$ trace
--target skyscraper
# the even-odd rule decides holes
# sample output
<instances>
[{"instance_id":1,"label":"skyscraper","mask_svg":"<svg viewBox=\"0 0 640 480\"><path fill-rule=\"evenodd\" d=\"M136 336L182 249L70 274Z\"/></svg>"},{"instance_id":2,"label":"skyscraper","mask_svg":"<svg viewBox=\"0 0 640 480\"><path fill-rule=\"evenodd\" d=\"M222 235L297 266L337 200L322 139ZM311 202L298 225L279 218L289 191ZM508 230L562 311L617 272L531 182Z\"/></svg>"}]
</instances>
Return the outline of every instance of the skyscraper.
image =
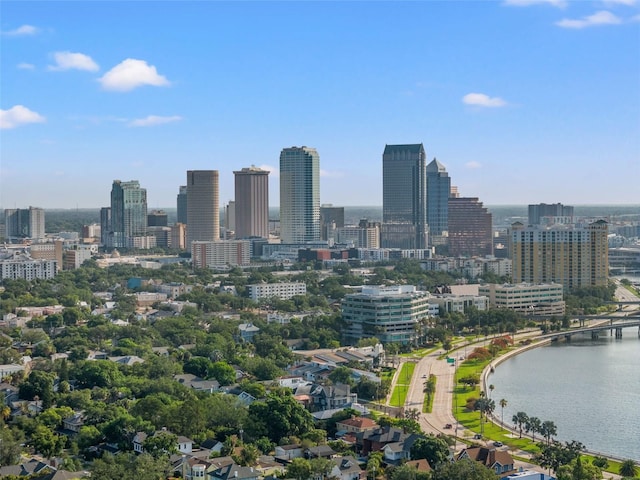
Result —
<instances>
[{"instance_id":1,"label":"skyscraper","mask_svg":"<svg viewBox=\"0 0 640 480\"><path fill-rule=\"evenodd\" d=\"M470 257L491 255L493 251L492 226L492 215L477 198L461 197L450 197L448 210L448 248L450 256L463 256Z\"/></svg>"},{"instance_id":2,"label":"skyscraper","mask_svg":"<svg viewBox=\"0 0 640 480\"><path fill-rule=\"evenodd\" d=\"M100 210L100 222L101 242L103 246L110 246L111 240L112 225L111 216L111 207L102 207Z\"/></svg>"},{"instance_id":3,"label":"skyscraper","mask_svg":"<svg viewBox=\"0 0 640 480\"><path fill-rule=\"evenodd\" d=\"M383 154L383 224L381 234L381 247L386 248L428 248L428 232L426 212L426 154L422 144L409 144L407 145L386 145Z\"/></svg>"},{"instance_id":4,"label":"skyscraper","mask_svg":"<svg viewBox=\"0 0 640 480\"><path fill-rule=\"evenodd\" d=\"M146 189L140 187L139 181L133 180L127 182L123 182L119 180L114 180L111 192L111 239L110 246L118 248L133 246L133 237L141 237L146 235L147 219L147 194Z\"/></svg>"},{"instance_id":5,"label":"skyscraper","mask_svg":"<svg viewBox=\"0 0 640 480\"><path fill-rule=\"evenodd\" d=\"M444 236L448 230L448 204L451 188L451 181L444 166L434 158L432 162L428 164L426 168L427 200L427 221L432 242L431 243L440 244L444 243Z\"/></svg>"},{"instance_id":6,"label":"skyscraper","mask_svg":"<svg viewBox=\"0 0 640 480\"><path fill-rule=\"evenodd\" d=\"M187 186L179 186L179 192L177 196L177 223L187 224Z\"/></svg>"},{"instance_id":7,"label":"skyscraper","mask_svg":"<svg viewBox=\"0 0 640 480\"><path fill-rule=\"evenodd\" d=\"M38 241L45 238L45 214L42 208L30 207L27 209L6 209L5 214L6 238L27 238Z\"/></svg>"},{"instance_id":8,"label":"skyscraper","mask_svg":"<svg viewBox=\"0 0 640 480\"><path fill-rule=\"evenodd\" d=\"M280 219L281 239L283 243L302 243L320 240L320 222L319 155L315 149L303 146L283 149L280 156Z\"/></svg>"},{"instance_id":9,"label":"skyscraper","mask_svg":"<svg viewBox=\"0 0 640 480\"><path fill-rule=\"evenodd\" d=\"M335 207L330 204L320 206L320 216L321 240L327 240L334 237L333 231L337 228L344 227L344 207Z\"/></svg>"},{"instance_id":10,"label":"skyscraper","mask_svg":"<svg viewBox=\"0 0 640 480\"><path fill-rule=\"evenodd\" d=\"M235 184L235 238L240 239L250 237L259 237L268 238L269 216L269 208L268 201L269 197L268 178L269 172L256 167L252 166L234 172Z\"/></svg>"},{"instance_id":11,"label":"skyscraper","mask_svg":"<svg viewBox=\"0 0 640 480\"><path fill-rule=\"evenodd\" d=\"M569 224L573 223L574 210L574 206L566 206L560 203L554 204L532 204L528 205L528 219L529 225L538 225L543 223L548 224L560 223L565 224Z\"/></svg>"},{"instance_id":12,"label":"skyscraper","mask_svg":"<svg viewBox=\"0 0 640 480\"><path fill-rule=\"evenodd\" d=\"M192 241L216 241L220 239L219 198L219 174L217 170L198 170L194 171L187 171L187 248L189 249Z\"/></svg>"}]
</instances>

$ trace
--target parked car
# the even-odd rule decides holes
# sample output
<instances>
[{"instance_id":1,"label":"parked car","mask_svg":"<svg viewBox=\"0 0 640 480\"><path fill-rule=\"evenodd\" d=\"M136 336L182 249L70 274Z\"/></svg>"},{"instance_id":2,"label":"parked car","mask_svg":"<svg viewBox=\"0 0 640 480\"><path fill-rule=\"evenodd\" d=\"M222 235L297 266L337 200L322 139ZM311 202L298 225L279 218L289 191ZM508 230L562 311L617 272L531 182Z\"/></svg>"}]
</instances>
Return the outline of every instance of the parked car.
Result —
<instances>
[{"instance_id":1,"label":"parked car","mask_svg":"<svg viewBox=\"0 0 640 480\"><path fill-rule=\"evenodd\" d=\"M472 437L475 439L482 439L482 435L480 434L476 434Z\"/></svg>"}]
</instances>

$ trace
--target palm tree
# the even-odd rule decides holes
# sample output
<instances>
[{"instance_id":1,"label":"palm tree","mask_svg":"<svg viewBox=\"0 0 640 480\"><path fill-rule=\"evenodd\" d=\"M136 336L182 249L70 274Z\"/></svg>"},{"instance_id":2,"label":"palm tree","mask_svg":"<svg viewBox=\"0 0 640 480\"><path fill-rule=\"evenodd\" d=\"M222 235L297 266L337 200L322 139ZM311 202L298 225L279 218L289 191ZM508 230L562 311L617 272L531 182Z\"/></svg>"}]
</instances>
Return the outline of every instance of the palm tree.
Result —
<instances>
[{"instance_id":1,"label":"palm tree","mask_svg":"<svg viewBox=\"0 0 640 480\"><path fill-rule=\"evenodd\" d=\"M504 409L507 405L508 404L507 400L503 398L499 402L499 404L502 410L501 411L501 422L502 428L504 431L504 418L503 420L504 414Z\"/></svg>"},{"instance_id":2,"label":"palm tree","mask_svg":"<svg viewBox=\"0 0 640 480\"><path fill-rule=\"evenodd\" d=\"M519 438L522 438L522 433L523 427L526 423L528 419L528 415L524 412L517 412L512 418L513 423L518 426L519 432Z\"/></svg>"},{"instance_id":3,"label":"palm tree","mask_svg":"<svg viewBox=\"0 0 640 480\"><path fill-rule=\"evenodd\" d=\"M489 387L490 392L489 397L491 397L491 394L495 388L496 387L492 384L490 384Z\"/></svg>"},{"instance_id":4,"label":"palm tree","mask_svg":"<svg viewBox=\"0 0 640 480\"><path fill-rule=\"evenodd\" d=\"M425 381L424 383L424 387L423 391L427 396L427 404L430 404L432 395L435 393L435 383L430 377L429 380Z\"/></svg>"},{"instance_id":5,"label":"palm tree","mask_svg":"<svg viewBox=\"0 0 640 480\"><path fill-rule=\"evenodd\" d=\"M549 445L552 437L557 434L557 427L553 421L544 421L541 425L539 432L547 441L547 445Z\"/></svg>"},{"instance_id":6,"label":"palm tree","mask_svg":"<svg viewBox=\"0 0 640 480\"><path fill-rule=\"evenodd\" d=\"M530 417L526 427L527 432L531 431L533 440L535 443L535 434L539 432L540 432L542 422L541 421L538 417Z\"/></svg>"},{"instance_id":7,"label":"palm tree","mask_svg":"<svg viewBox=\"0 0 640 480\"><path fill-rule=\"evenodd\" d=\"M626 477L633 478L637 476L638 470L636 463L632 460L629 459L622 462L620 466L619 472L622 477Z\"/></svg>"}]
</instances>

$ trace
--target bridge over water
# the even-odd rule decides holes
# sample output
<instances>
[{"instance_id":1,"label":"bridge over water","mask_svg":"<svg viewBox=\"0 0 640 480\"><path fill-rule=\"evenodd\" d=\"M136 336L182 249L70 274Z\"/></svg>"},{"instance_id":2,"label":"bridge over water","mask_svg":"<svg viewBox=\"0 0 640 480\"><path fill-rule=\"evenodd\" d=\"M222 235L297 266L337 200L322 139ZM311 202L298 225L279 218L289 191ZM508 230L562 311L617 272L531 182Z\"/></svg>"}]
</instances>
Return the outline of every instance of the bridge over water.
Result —
<instances>
[{"instance_id":1,"label":"bridge over water","mask_svg":"<svg viewBox=\"0 0 640 480\"><path fill-rule=\"evenodd\" d=\"M578 334L591 334L591 338L595 339L599 338L600 334L605 333L605 335L608 330L611 336L615 333L615 338L622 338L622 328L638 327L638 335L640 338L640 315L623 317L617 316L594 316L584 317L593 320L605 320L603 322L593 326L584 327L545 334L539 337L541 339L549 339L554 342L563 337L569 342L571 336Z\"/></svg>"}]
</instances>

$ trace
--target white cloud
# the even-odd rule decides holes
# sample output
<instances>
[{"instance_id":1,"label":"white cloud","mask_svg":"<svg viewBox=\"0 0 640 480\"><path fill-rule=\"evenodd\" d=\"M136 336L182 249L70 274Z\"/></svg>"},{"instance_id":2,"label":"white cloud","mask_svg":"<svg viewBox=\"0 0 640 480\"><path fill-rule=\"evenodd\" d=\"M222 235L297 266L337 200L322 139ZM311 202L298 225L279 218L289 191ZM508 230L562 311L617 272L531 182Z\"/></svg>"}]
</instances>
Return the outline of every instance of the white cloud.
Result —
<instances>
[{"instance_id":1,"label":"white cloud","mask_svg":"<svg viewBox=\"0 0 640 480\"><path fill-rule=\"evenodd\" d=\"M604 5L617 5L634 6L637 2L637 0L603 0Z\"/></svg>"},{"instance_id":2,"label":"white cloud","mask_svg":"<svg viewBox=\"0 0 640 480\"><path fill-rule=\"evenodd\" d=\"M107 72L98 80L104 89L118 91L129 91L144 85L161 86L169 86L170 82L163 76L157 73L156 67L148 64L146 61L134 59L126 59Z\"/></svg>"},{"instance_id":3,"label":"white cloud","mask_svg":"<svg viewBox=\"0 0 640 480\"><path fill-rule=\"evenodd\" d=\"M17 66L18 69L27 70L33 70L35 69L35 65L29 63L23 62L21 64L20 62Z\"/></svg>"},{"instance_id":4,"label":"white cloud","mask_svg":"<svg viewBox=\"0 0 640 480\"><path fill-rule=\"evenodd\" d=\"M13 30L3 32L2 31L3 35L12 36L21 36L34 35L40 31L37 27L29 25L23 25L18 28Z\"/></svg>"},{"instance_id":5,"label":"white cloud","mask_svg":"<svg viewBox=\"0 0 640 480\"><path fill-rule=\"evenodd\" d=\"M329 171L321 169L320 170L320 177L325 178L342 178L344 177L344 173L340 171Z\"/></svg>"},{"instance_id":6,"label":"white cloud","mask_svg":"<svg viewBox=\"0 0 640 480\"><path fill-rule=\"evenodd\" d=\"M599 11L590 16L586 16L581 19L564 19L556 22L556 25L563 28L580 29L592 26L605 25L613 25L622 23L622 20L618 17L610 12L606 11Z\"/></svg>"},{"instance_id":7,"label":"white cloud","mask_svg":"<svg viewBox=\"0 0 640 480\"><path fill-rule=\"evenodd\" d=\"M75 53L67 51L63 51L61 52L56 52L53 54L56 64L48 66L48 70L59 71L74 69L89 71L99 71L99 66L90 56L80 53Z\"/></svg>"},{"instance_id":8,"label":"white cloud","mask_svg":"<svg viewBox=\"0 0 640 480\"><path fill-rule=\"evenodd\" d=\"M507 105L507 102L502 99L498 97L490 97L484 94L480 93L469 93L462 98L463 103L470 105L485 107L502 107Z\"/></svg>"},{"instance_id":9,"label":"white cloud","mask_svg":"<svg viewBox=\"0 0 640 480\"><path fill-rule=\"evenodd\" d=\"M563 8L567 6L567 0L505 0L502 4L509 6L523 7L527 6L544 4L553 6L559 8Z\"/></svg>"},{"instance_id":10,"label":"white cloud","mask_svg":"<svg viewBox=\"0 0 640 480\"><path fill-rule=\"evenodd\" d=\"M145 118L137 119L129 122L128 126L133 127L145 127L159 125L178 121L182 120L182 116L162 116L150 115Z\"/></svg>"},{"instance_id":11,"label":"white cloud","mask_svg":"<svg viewBox=\"0 0 640 480\"><path fill-rule=\"evenodd\" d=\"M470 161L465 164L465 167L469 169L477 169L481 168L481 164L479 162L475 161Z\"/></svg>"},{"instance_id":12,"label":"white cloud","mask_svg":"<svg viewBox=\"0 0 640 480\"><path fill-rule=\"evenodd\" d=\"M9 129L24 125L31 123L41 123L46 121L45 117L21 105L17 105L7 110L0 110L0 129Z\"/></svg>"},{"instance_id":13,"label":"white cloud","mask_svg":"<svg viewBox=\"0 0 640 480\"><path fill-rule=\"evenodd\" d=\"M275 178L279 177L279 168L271 165L263 164L264 165L259 165L258 168L270 172L270 178Z\"/></svg>"}]
</instances>

